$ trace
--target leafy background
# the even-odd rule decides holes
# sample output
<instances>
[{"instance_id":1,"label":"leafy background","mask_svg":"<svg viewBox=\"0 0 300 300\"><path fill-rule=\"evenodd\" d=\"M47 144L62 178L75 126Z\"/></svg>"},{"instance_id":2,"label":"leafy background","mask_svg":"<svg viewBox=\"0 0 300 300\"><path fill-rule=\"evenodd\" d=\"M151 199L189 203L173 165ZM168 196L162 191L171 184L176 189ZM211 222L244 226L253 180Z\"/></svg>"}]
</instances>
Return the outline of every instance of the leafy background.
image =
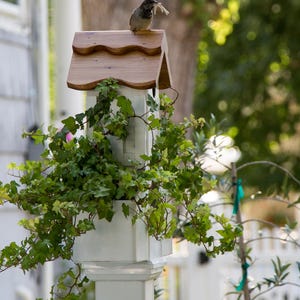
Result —
<instances>
[{"instance_id":1,"label":"leafy background","mask_svg":"<svg viewBox=\"0 0 300 300\"><path fill-rule=\"evenodd\" d=\"M298 37L300 33L299 19L300 9L300 2L295 0L288 1L280 0L233 0L228 2L228 8L221 11L218 21L210 21L202 31L202 38L199 44L199 59L194 109L197 115L208 117L212 112L219 121L223 120L229 134L234 137L243 154L242 162L257 160L268 160L273 161L287 168L295 174L300 172L299 155L300 140L299 135L299 122L300 108L299 104L300 86L300 45ZM284 175L269 168L260 168L258 173L258 168L247 169L247 184L261 188L272 185L282 186L284 182Z\"/></svg>"}]
</instances>

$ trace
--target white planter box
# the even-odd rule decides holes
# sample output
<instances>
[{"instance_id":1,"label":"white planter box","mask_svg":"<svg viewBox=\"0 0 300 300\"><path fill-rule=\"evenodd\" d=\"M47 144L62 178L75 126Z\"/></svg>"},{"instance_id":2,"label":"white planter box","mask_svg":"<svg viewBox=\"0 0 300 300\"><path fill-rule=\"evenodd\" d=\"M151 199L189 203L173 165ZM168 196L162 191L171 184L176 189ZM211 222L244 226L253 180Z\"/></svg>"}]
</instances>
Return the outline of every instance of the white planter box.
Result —
<instances>
[{"instance_id":1,"label":"white planter box","mask_svg":"<svg viewBox=\"0 0 300 300\"><path fill-rule=\"evenodd\" d=\"M172 245L171 240L166 240L158 241L148 235L144 223L138 220L133 226L130 217L126 218L123 214L122 209L122 203L130 204L132 208L133 204L131 201L114 201L114 208L116 212L111 223L105 220L96 221L96 229L76 239L74 250L74 260L82 262L135 262L148 261L155 262L155 261L172 253Z\"/></svg>"},{"instance_id":2,"label":"white planter box","mask_svg":"<svg viewBox=\"0 0 300 300\"><path fill-rule=\"evenodd\" d=\"M158 241L148 235L144 223L138 220L133 226L130 217L126 218L123 214L122 209L122 202L133 206L132 201L123 200L114 202L114 208L116 212L111 223L105 220L96 221L96 229L76 239L74 249L74 260L81 263L89 278L93 280L145 280L154 279L159 276L165 263L165 257L171 254L172 250L172 243L170 239L166 240Z\"/></svg>"}]
</instances>

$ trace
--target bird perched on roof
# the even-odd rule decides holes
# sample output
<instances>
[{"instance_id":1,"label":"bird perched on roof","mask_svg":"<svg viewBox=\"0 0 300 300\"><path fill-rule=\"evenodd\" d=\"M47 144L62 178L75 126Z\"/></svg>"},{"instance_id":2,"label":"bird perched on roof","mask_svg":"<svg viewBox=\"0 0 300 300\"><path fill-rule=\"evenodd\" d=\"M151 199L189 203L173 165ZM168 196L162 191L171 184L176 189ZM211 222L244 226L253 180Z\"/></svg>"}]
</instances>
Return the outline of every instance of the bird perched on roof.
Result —
<instances>
[{"instance_id":1,"label":"bird perched on roof","mask_svg":"<svg viewBox=\"0 0 300 300\"><path fill-rule=\"evenodd\" d=\"M158 7L161 11L161 12L167 15L169 14L169 13L161 3L155 0L144 0L139 7L136 8L133 12L130 18L129 22L130 30L134 32L144 30L148 30L151 24L153 19L153 15L156 14L156 11Z\"/></svg>"}]
</instances>

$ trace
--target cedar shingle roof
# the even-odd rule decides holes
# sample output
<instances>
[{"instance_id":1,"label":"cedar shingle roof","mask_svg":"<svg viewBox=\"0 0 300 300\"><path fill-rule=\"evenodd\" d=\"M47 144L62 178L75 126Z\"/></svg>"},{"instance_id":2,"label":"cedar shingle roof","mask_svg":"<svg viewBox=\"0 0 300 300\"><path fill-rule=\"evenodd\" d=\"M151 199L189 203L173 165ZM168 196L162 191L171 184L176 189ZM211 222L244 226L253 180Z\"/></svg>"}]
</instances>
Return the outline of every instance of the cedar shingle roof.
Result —
<instances>
[{"instance_id":1,"label":"cedar shingle roof","mask_svg":"<svg viewBox=\"0 0 300 300\"><path fill-rule=\"evenodd\" d=\"M114 78L122 85L137 89L147 89L156 87L160 89L165 89L171 87L171 77L169 68L166 37L164 30L157 30L145 31L134 33L128 30L120 31L88 31L75 33L73 44L73 53L67 83L70 88L81 90L90 90L95 88L98 83L107 78Z\"/></svg>"}]
</instances>

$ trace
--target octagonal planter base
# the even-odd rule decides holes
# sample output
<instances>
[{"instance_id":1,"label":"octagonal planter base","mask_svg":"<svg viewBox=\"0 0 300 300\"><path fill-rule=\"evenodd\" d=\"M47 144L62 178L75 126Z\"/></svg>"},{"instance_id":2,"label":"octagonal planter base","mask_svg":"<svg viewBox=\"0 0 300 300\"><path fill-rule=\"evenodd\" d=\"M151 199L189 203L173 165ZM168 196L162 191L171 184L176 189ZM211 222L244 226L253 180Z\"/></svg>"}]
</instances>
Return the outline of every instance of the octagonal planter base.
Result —
<instances>
[{"instance_id":1,"label":"octagonal planter base","mask_svg":"<svg viewBox=\"0 0 300 300\"><path fill-rule=\"evenodd\" d=\"M76 239L74 249L74 260L82 264L83 269L90 280L96 281L96 299L110 300L119 299L143 300L141 299L154 300L154 281L160 274L165 263L165 257L171 253L172 249L172 245L171 240L158 241L148 235L144 223L138 220L133 226L130 217L126 218L123 214L122 209L122 204L125 203L134 208L132 201L124 200L120 201L114 201L114 206L115 214L111 223L104 220L96 221L96 229Z\"/></svg>"}]
</instances>

